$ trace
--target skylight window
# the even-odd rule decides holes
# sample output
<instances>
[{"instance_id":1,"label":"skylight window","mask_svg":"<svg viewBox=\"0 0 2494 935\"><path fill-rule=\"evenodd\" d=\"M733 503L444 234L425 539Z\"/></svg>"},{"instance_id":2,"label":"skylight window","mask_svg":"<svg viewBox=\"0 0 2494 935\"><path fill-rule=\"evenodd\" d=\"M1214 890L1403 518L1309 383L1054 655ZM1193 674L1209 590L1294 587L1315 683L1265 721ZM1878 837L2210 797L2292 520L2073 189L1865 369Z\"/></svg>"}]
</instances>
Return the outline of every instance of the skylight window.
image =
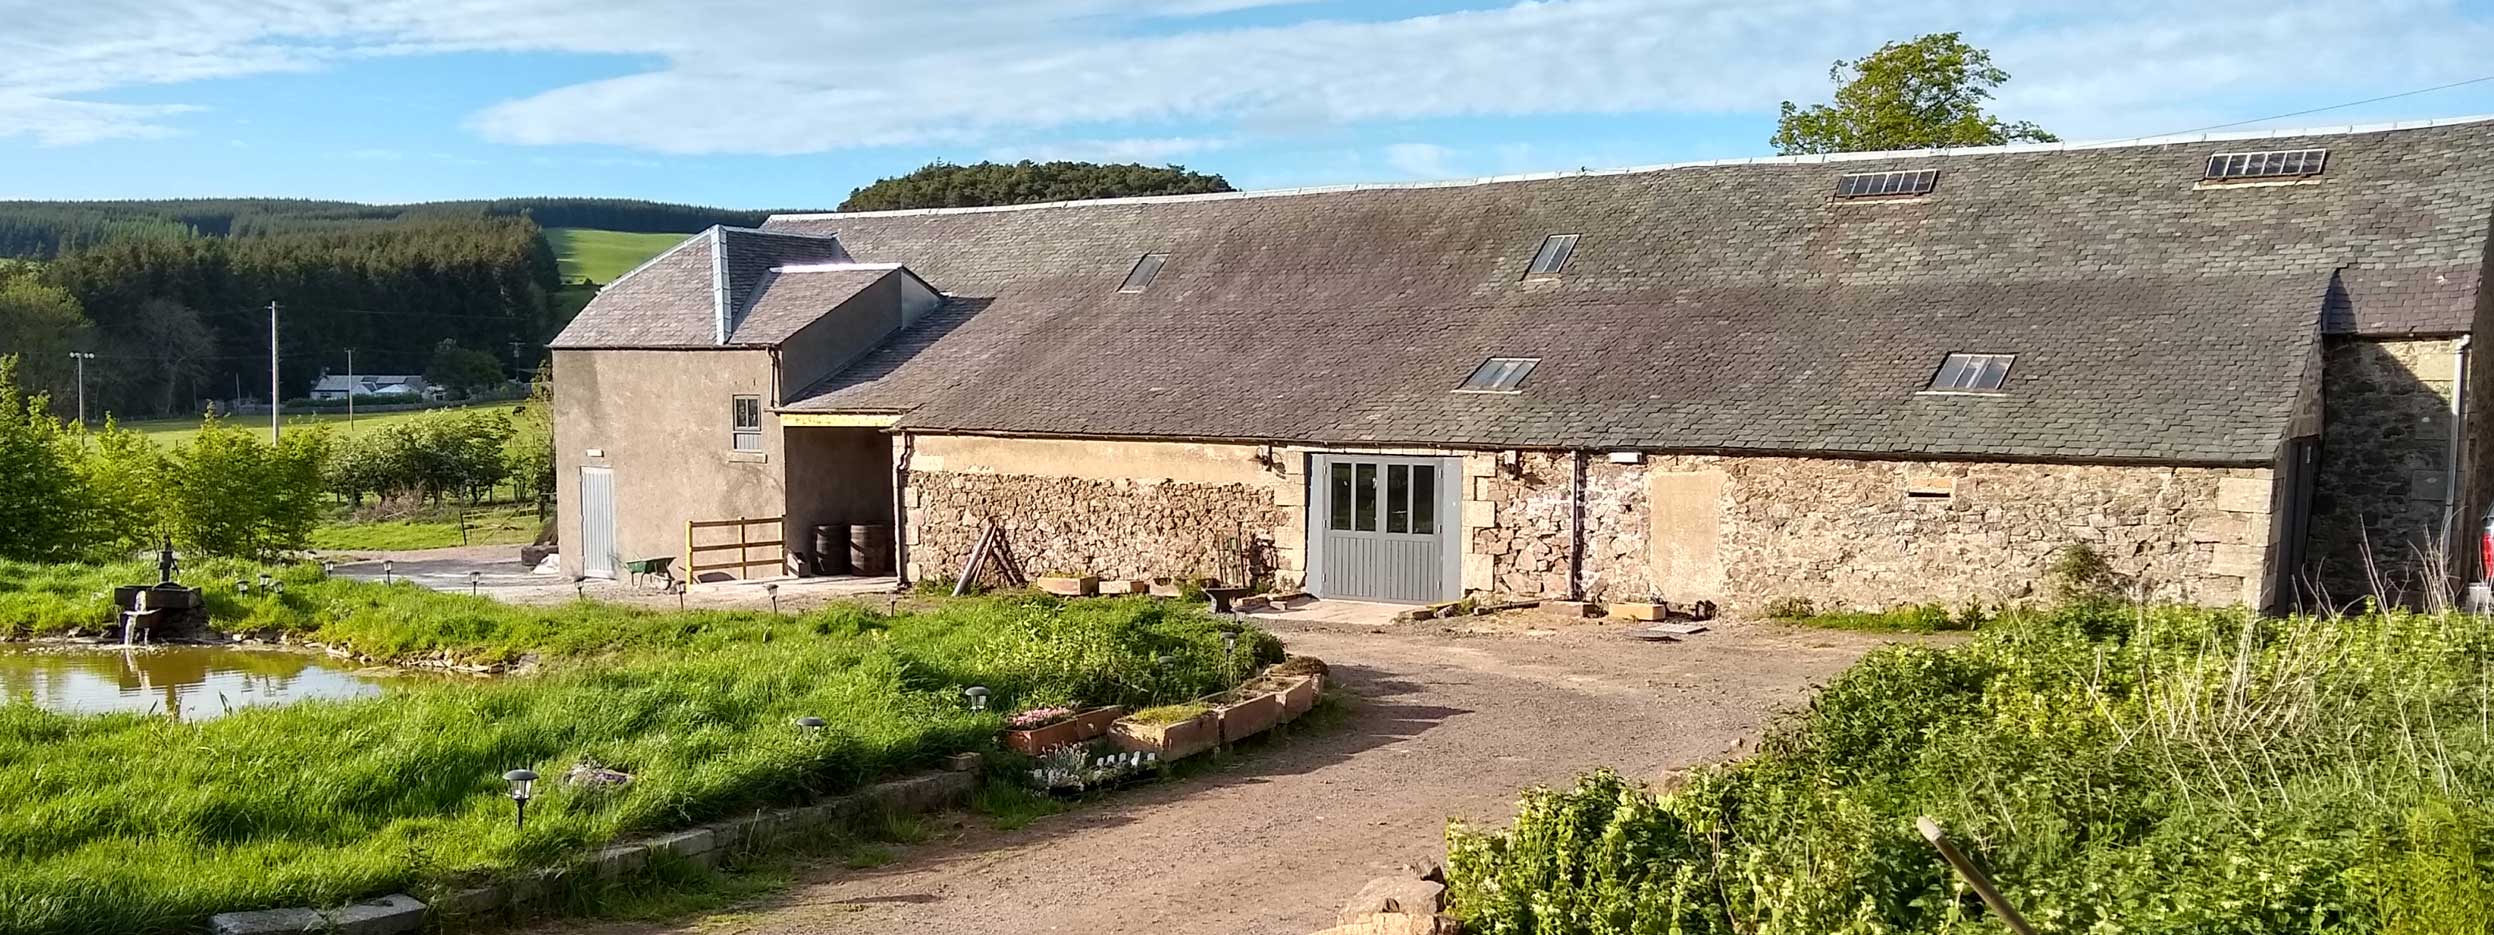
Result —
<instances>
[{"instance_id":1,"label":"skylight window","mask_svg":"<svg viewBox=\"0 0 2494 935\"><path fill-rule=\"evenodd\" d=\"M1484 393L1520 393L1520 385L1529 375L1538 363L1539 358L1489 358L1478 367L1455 392Z\"/></svg>"},{"instance_id":2,"label":"skylight window","mask_svg":"<svg viewBox=\"0 0 2494 935\"><path fill-rule=\"evenodd\" d=\"M2304 149L2257 152L2220 153L2209 156L2204 176L2206 180L2225 180L2271 178L2287 178L2315 176L2323 172L2327 149Z\"/></svg>"},{"instance_id":3,"label":"skylight window","mask_svg":"<svg viewBox=\"0 0 2494 935\"><path fill-rule=\"evenodd\" d=\"M2006 354L1986 354L1950 353L1931 382L1929 390L1940 392L1999 392L2016 355Z\"/></svg>"},{"instance_id":4,"label":"skylight window","mask_svg":"<svg viewBox=\"0 0 2494 935\"><path fill-rule=\"evenodd\" d=\"M1527 277L1555 276L1564 269L1571 257L1580 235L1574 234L1554 234L1547 237L1534 257L1528 269Z\"/></svg>"},{"instance_id":5,"label":"skylight window","mask_svg":"<svg viewBox=\"0 0 2494 935\"><path fill-rule=\"evenodd\" d=\"M1130 272L1119 289L1119 293L1142 293L1153 283L1166 261L1168 253L1149 253L1142 256Z\"/></svg>"},{"instance_id":6,"label":"skylight window","mask_svg":"<svg viewBox=\"0 0 2494 935\"><path fill-rule=\"evenodd\" d=\"M1858 198L1892 196L1917 196L1930 193L1935 188L1937 169L1844 174L1839 177L1836 190L1836 198Z\"/></svg>"}]
</instances>

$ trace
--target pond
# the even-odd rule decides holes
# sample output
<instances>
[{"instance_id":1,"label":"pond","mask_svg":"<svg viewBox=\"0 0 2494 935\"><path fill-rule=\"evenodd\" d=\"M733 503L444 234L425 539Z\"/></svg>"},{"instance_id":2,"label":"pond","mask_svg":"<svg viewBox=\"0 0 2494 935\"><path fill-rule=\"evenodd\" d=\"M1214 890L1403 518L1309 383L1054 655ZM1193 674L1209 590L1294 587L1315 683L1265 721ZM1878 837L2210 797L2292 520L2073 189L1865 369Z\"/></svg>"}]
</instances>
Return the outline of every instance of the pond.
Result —
<instances>
[{"instance_id":1,"label":"pond","mask_svg":"<svg viewBox=\"0 0 2494 935\"><path fill-rule=\"evenodd\" d=\"M381 693L386 679L338 660L284 651L198 646L174 646L138 650L41 648L0 651L0 696L12 701L28 701L50 710L72 713L132 712L170 715L181 720L208 720L247 706L283 704L301 700L369 697Z\"/></svg>"}]
</instances>

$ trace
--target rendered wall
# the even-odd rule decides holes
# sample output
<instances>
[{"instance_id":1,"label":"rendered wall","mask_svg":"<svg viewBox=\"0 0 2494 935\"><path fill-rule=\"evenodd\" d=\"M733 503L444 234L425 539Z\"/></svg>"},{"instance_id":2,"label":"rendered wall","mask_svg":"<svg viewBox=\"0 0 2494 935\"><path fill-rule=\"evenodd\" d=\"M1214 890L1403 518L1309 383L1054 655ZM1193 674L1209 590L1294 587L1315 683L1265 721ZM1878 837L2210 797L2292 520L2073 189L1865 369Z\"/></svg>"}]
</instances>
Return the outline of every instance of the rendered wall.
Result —
<instances>
[{"instance_id":1,"label":"rendered wall","mask_svg":"<svg viewBox=\"0 0 2494 935\"><path fill-rule=\"evenodd\" d=\"M580 575L578 477L584 464L611 468L616 494L618 548L623 560L682 555L686 521L779 516L785 507L780 471L783 454L776 417L767 411L773 396L773 369L769 352L756 350L556 350L553 356L558 515L564 572ZM764 399L763 452L731 451L732 395L755 394Z\"/></svg>"}]
</instances>

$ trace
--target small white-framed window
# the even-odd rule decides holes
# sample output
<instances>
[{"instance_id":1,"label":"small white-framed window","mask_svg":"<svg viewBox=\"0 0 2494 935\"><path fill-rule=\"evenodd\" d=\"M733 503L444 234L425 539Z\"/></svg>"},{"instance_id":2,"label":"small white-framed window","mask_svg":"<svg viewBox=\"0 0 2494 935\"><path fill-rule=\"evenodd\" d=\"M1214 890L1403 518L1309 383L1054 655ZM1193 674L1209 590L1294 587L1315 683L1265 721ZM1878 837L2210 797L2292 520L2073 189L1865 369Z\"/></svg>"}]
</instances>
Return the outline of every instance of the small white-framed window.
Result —
<instances>
[{"instance_id":1,"label":"small white-framed window","mask_svg":"<svg viewBox=\"0 0 2494 935\"><path fill-rule=\"evenodd\" d=\"M1475 393L1518 393L1521 384L1538 364L1539 358L1490 358L1480 365L1454 392Z\"/></svg>"},{"instance_id":2,"label":"small white-framed window","mask_svg":"<svg viewBox=\"0 0 2494 935\"><path fill-rule=\"evenodd\" d=\"M763 450L763 442L760 397L756 395L734 395L732 399L732 451L757 452Z\"/></svg>"},{"instance_id":3,"label":"small white-framed window","mask_svg":"<svg viewBox=\"0 0 2494 935\"><path fill-rule=\"evenodd\" d=\"M2016 356L2012 354L1950 353L1946 358L1929 385L1929 391L1990 393L2002 391L2007 374Z\"/></svg>"},{"instance_id":4,"label":"small white-framed window","mask_svg":"<svg viewBox=\"0 0 2494 935\"><path fill-rule=\"evenodd\" d=\"M1552 234L1547 237L1528 266L1527 278L1556 276L1565 269L1580 238L1579 234Z\"/></svg>"},{"instance_id":5,"label":"small white-framed window","mask_svg":"<svg viewBox=\"0 0 2494 935\"><path fill-rule=\"evenodd\" d=\"M1165 253L1148 253L1140 257L1118 291L1127 294L1145 292L1156 279L1169 255Z\"/></svg>"}]
</instances>

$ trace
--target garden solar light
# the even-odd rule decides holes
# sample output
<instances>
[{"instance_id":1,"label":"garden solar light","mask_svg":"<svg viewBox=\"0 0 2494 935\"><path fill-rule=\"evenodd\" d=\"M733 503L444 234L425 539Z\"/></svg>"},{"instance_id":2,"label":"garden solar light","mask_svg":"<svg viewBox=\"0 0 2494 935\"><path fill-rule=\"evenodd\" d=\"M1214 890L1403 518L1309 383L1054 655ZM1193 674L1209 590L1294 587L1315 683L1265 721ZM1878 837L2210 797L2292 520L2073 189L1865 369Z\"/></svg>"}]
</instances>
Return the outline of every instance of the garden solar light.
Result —
<instances>
[{"instance_id":1,"label":"garden solar light","mask_svg":"<svg viewBox=\"0 0 2494 935\"><path fill-rule=\"evenodd\" d=\"M778 583L766 583L764 587L771 600L773 610L775 614L779 613L779 605L777 594L779 587Z\"/></svg>"},{"instance_id":2,"label":"garden solar light","mask_svg":"<svg viewBox=\"0 0 2494 935\"><path fill-rule=\"evenodd\" d=\"M823 718L809 715L797 718L794 723L804 730L809 737L819 736L827 723Z\"/></svg>"},{"instance_id":3,"label":"garden solar light","mask_svg":"<svg viewBox=\"0 0 2494 935\"><path fill-rule=\"evenodd\" d=\"M478 584L481 572L473 570L468 573L471 596L477 595Z\"/></svg>"},{"instance_id":4,"label":"garden solar light","mask_svg":"<svg viewBox=\"0 0 2494 935\"><path fill-rule=\"evenodd\" d=\"M271 594L276 595L282 595L285 587L283 581L279 580L272 583L268 589Z\"/></svg>"},{"instance_id":5,"label":"garden solar light","mask_svg":"<svg viewBox=\"0 0 2494 935\"><path fill-rule=\"evenodd\" d=\"M539 777L532 770L521 768L506 772L503 777L510 785L510 796L515 804L515 830L524 830L526 805L532 797L534 781Z\"/></svg>"},{"instance_id":6,"label":"garden solar light","mask_svg":"<svg viewBox=\"0 0 2494 935\"><path fill-rule=\"evenodd\" d=\"M965 696L969 699L970 709L974 712L985 711L989 690L982 686L972 686L964 690Z\"/></svg>"},{"instance_id":7,"label":"garden solar light","mask_svg":"<svg viewBox=\"0 0 2494 935\"><path fill-rule=\"evenodd\" d=\"M394 571L394 560L384 559L383 566L385 581L385 585L393 583Z\"/></svg>"},{"instance_id":8,"label":"garden solar light","mask_svg":"<svg viewBox=\"0 0 2494 935\"><path fill-rule=\"evenodd\" d=\"M237 579L236 584L237 594L248 595L251 590L250 582L246 579Z\"/></svg>"},{"instance_id":9,"label":"garden solar light","mask_svg":"<svg viewBox=\"0 0 2494 935\"><path fill-rule=\"evenodd\" d=\"M272 577L268 574L264 572L258 575L258 581L260 588L264 591L269 590L272 584Z\"/></svg>"}]
</instances>

